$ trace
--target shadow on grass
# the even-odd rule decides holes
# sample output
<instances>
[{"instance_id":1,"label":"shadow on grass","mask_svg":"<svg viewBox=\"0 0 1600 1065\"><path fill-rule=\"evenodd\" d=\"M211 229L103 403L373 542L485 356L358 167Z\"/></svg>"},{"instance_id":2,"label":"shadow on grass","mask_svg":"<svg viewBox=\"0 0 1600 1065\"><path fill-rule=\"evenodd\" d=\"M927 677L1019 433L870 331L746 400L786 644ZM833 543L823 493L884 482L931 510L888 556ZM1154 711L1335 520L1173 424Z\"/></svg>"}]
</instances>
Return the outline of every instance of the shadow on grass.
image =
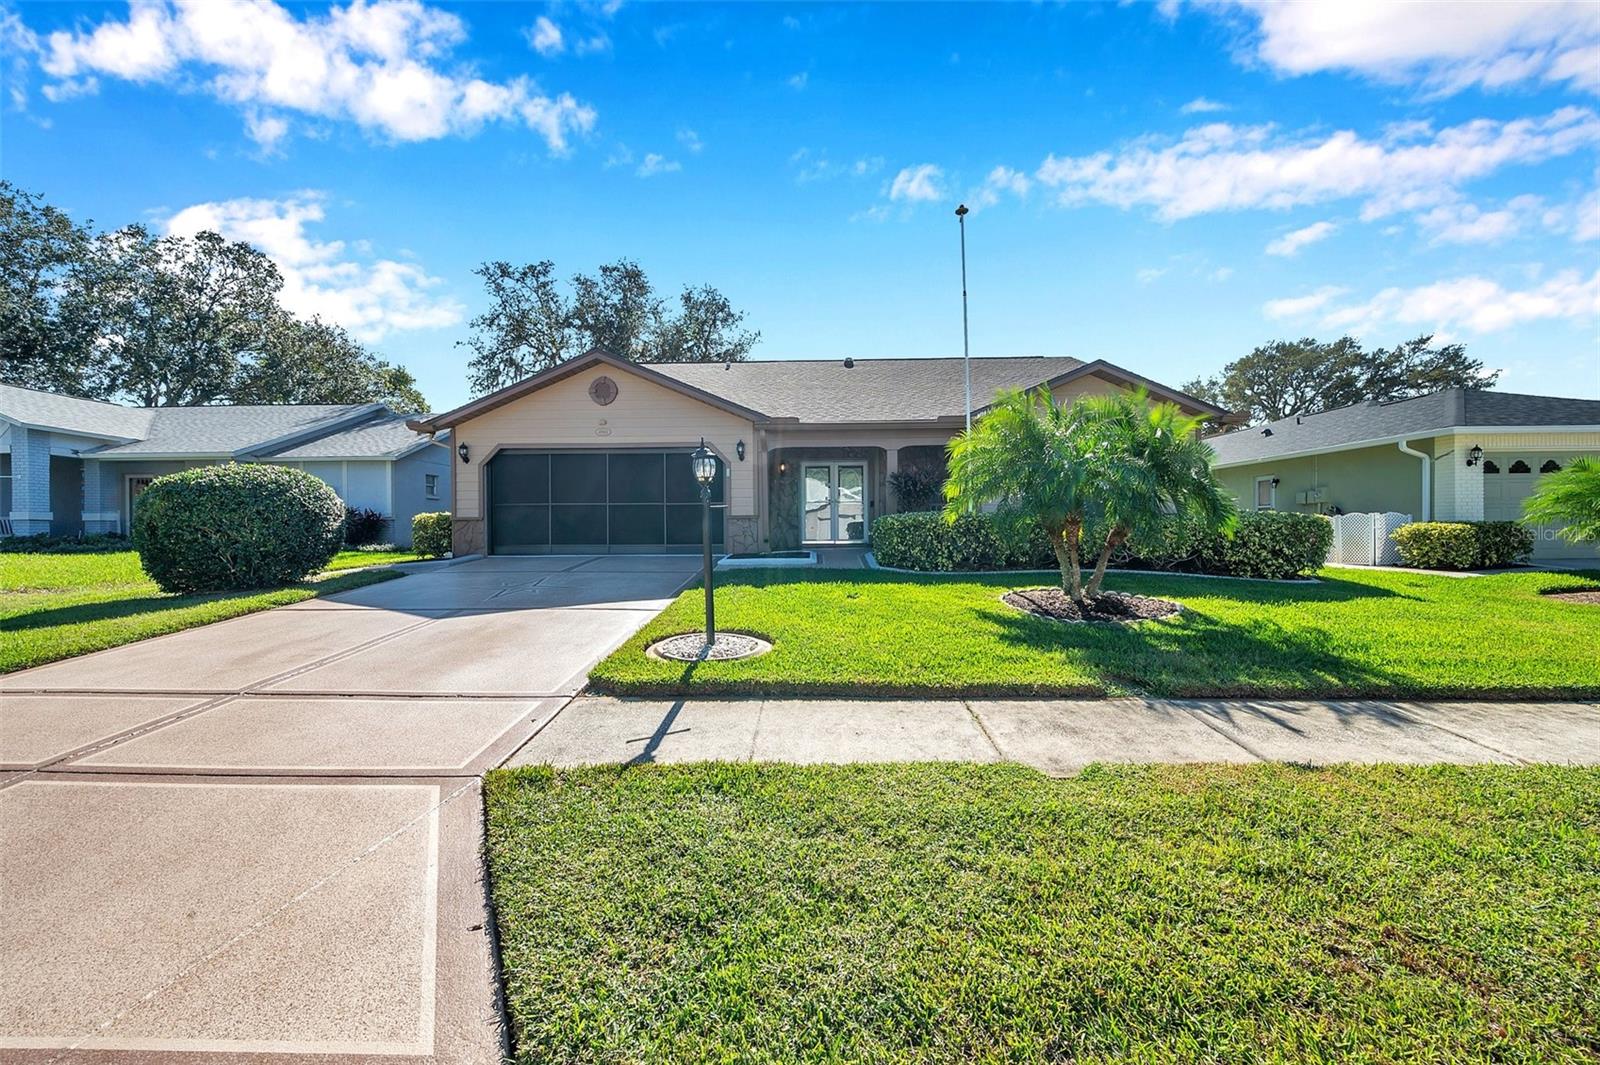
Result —
<instances>
[{"instance_id":1,"label":"shadow on grass","mask_svg":"<svg viewBox=\"0 0 1600 1065\"><path fill-rule=\"evenodd\" d=\"M148 594L30 611L0 620L0 631L23 631L119 620L134 617L159 615L204 605L250 600L276 593L303 590L316 597L347 591L390 578L370 571L358 571L315 582L306 582L237 592L185 595ZM67 595L71 592L55 592L50 595Z\"/></svg>"},{"instance_id":2,"label":"shadow on grass","mask_svg":"<svg viewBox=\"0 0 1600 1065\"><path fill-rule=\"evenodd\" d=\"M1332 639L1321 629L1291 629L1266 621L1224 621L1186 604L1184 612L1170 619L1129 625L1067 624L1038 618L997 604L976 612L983 621L993 626L1002 641L1040 652L1066 654L1106 680L1164 697L1210 697L1291 695L1314 698L1378 693L1401 694L1415 684L1411 679L1362 663L1328 649Z\"/></svg>"},{"instance_id":3,"label":"shadow on grass","mask_svg":"<svg viewBox=\"0 0 1600 1065\"><path fill-rule=\"evenodd\" d=\"M1152 573L1137 571L1114 571L1107 575L1107 588L1182 598L1219 597L1266 604L1290 602L1340 602L1362 599L1397 598L1421 601L1421 597L1357 581L1326 576L1302 582L1286 582ZM742 571L736 574L718 575L717 587L739 586L769 588L797 585L918 585L973 584L1003 589L1059 585L1059 575L1055 570L1022 573L964 572L912 574L875 570L794 570L772 569Z\"/></svg>"}]
</instances>

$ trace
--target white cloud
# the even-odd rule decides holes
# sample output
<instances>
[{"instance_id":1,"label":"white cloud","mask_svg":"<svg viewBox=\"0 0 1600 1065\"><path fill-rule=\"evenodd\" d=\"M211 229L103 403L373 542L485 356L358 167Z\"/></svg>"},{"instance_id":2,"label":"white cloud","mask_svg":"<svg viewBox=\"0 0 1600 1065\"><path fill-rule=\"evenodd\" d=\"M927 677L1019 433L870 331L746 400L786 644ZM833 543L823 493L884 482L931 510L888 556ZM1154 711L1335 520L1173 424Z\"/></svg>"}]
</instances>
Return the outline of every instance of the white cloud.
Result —
<instances>
[{"instance_id":1,"label":"white cloud","mask_svg":"<svg viewBox=\"0 0 1600 1065\"><path fill-rule=\"evenodd\" d=\"M197 204L181 210L166 221L164 228L168 234L190 235L202 230L215 231L230 239L248 241L275 261L285 281L280 298L287 309L304 318L316 315L344 326L363 341L375 342L392 332L451 326L463 320L464 308L453 298L432 293L443 282L413 263L357 255L341 241L319 241L306 232L308 227L325 220L324 199L320 193L307 192L282 200L248 198Z\"/></svg>"},{"instance_id":2,"label":"white cloud","mask_svg":"<svg viewBox=\"0 0 1600 1065\"><path fill-rule=\"evenodd\" d=\"M1114 151L1076 157L1049 156L1035 174L1040 183L1056 189L1061 204L1103 203L1123 208L1151 206L1162 219L1173 220L1214 211L1286 208L1356 197L1364 199L1363 216L1368 220L1401 210L1414 210L1456 200L1458 186L1509 165L1527 165L1600 144L1600 117L1587 108L1565 107L1544 117L1503 121L1479 118L1420 138L1414 129L1369 140L1347 130L1313 137L1284 135L1271 125L1243 127L1217 123L1189 129L1177 142L1144 136Z\"/></svg>"},{"instance_id":3,"label":"white cloud","mask_svg":"<svg viewBox=\"0 0 1600 1065\"><path fill-rule=\"evenodd\" d=\"M636 171L637 176L644 178L655 176L659 174L675 172L682 170L681 163L667 158L657 153L647 153Z\"/></svg>"},{"instance_id":4,"label":"white cloud","mask_svg":"<svg viewBox=\"0 0 1600 1065\"><path fill-rule=\"evenodd\" d=\"M1324 286L1306 295L1284 298L1268 301L1263 307L1263 312L1269 319L1279 319L1301 317L1321 309L1348 290L1337 286Z\"/></svg>"},{"instance_id":5,"label":"white cloud","mask_svg":"<svg viewBox=\"0 0 1600 1065\"><path fill-rule=\"evenodd\" d=\"M1212 113L1226 111L1230 109L1228 105L1200 96L1183 105L1180 109L1180 113L1185 114Z\"/></svg>"},{"instance_id":6,"label":"white cloud","mask_svg":"<svg viewBox=\"0 0 1600 1065\"><path fill-rule=\"evenodd\" d=\"M1232 277L1235 271L1230 267L1218 267L1207 274L1206 279L1212 282L1217 283L1225 282Z\"/></svg>"},{"instance_id":7,"label":"white cloud","mask_svg":"<svg viewBox=\"0 0 1600 1065\"><path fill-rule=\"evenodd\" d=\"M1320 241L1331 235L1337 228L1336 224L1328 221L1320 221L1290 232L1274 240L1267 245L1265 251L1270 255L1287 257L1296 255L1301 248Z\"/></svg>"},{"instance_id":8,"label":"white cloud","mask_svg":"<svg viewBox=\"0 0 1600 1065\"><path fill-rule=\"evenodd\" d=\"M1170 268L1142 268L1136 272L1136 280L1141 284L1148 284L1152 283L1168 273Z\"/></svg>"},{"instance_id":9,"label":"white cloud","mask_svg":"<svg viewBox=\"0 0 1600 1065\"><path fill-rule=\"evenodd\" d=\"M1493 89L1524 82L1567 83L1574 88L1600 92L1600 5L1588 0L1434 0L1428 3L1395 3L1388 0L1341 0L1325 3L1282 3L1271 0L1203 0L1200 6L1245 13L1258 19L1254 57L1282 74L1299 75L1331 70L1350 71L1390 83L1416 82L1434 93L1452 93L1472 85Z\"/></svg>"},{"instance_id":10,"label":"white cloud","mask_svg":"<svg viewBox=\"0 0 1600 1065\"><path fill-rule=\"evenodd\" d=\"M886 162L882 157L863 157L847 162L834 161L826 152L813 153L809 148L800 148L790 155L789 163L796 168L795 181L801 184L841 177L859 178L869 176L881 170Z\"/></svg>"},{"instance_id":11,"label":"white cloud","mask_svg":"<svg viewBox=\"0 0 1600 1065\"><path fill-rule=\"evenodd\" d=\"M471 134L489 122L520 123L540 135L553 153L565 153L572 137L592 130L597 112L568 94L546 95L526 76L498 83L481 79L462 66L447 66L451 52L467 37L460 17L415 0L353 0L346 6L302 18L270 0L215 3L196 0L138 0L125 22L109 19L90 29L51 32L41 43L40 67L51 80L44 92L57 100L74 91L91 91L96 76L197 88L241 109L253 126L276 133L274 143L287 132L287 115L352 122L367 131L400 142Z\"/></svg>"},{"instance_id":12,"label":"white cloud","mask_svg":"<svg viewBox=\"0 0 1600 1065\"><path fill-rule=\"evenodd\" d=\"M1576 219L1573 231L1573 239L1581 241L1600 240L1600 188L1583 197L1576 208Z\"/></svg>"},{"instance_id":13,"label":"white cloud","mask_svg":"<svg viewBox=\"0 0 1600 1065\"><path fill-rule=\"evenodd\" d=\"M704 144L697 132L690 128L680 128L676 134L677 141L684 149L692 153L697 154L703 150Z\"/></svg>"},{"instance_id":14,"label":"white cloud","mask_svg":"<svg viewBox=\"0 0 1600 1065\"><path fill-rule=\"evenodd\" d=\"M249 136L258 146L263 154L270 155L276 152L281 141L289 132L289 122L280 116L264 115L250 111L246 116L246 129Z\"/></svg>"},{"instance_id":15,"label":"white cloud","mask_svg":"<svg viewBox=\"0 0 1600 1065\"><path fill-rule=\"evenodd\" d=\"M889 191L889 199L893 201L925 202L939 200L945 195L941 185L943 174L942 169L933 164L922 164L900 170L892 181Z\"/></svg>"},{"instance_id":16,"label":"white cloud","mask_svg":"<svg viewBox=\"0 0 1600 1065\"><path fill-rule=\"evenodd\" d=\"M1514 235L1540 219L1543 214L1543 201L1537 196L1527 195L1514 198L1499 209L1486 211L1471 203L1463 202L1444 204L1418 214L1416 220L1420 228L1429 235L1433 244L1468 244L1495 243Z\"/></svg>"},{"instance_id":17,"label":"white cloud","mask_svg":"<svg viewBox=\"0 0 1600 1065\"><path fill-rule=\"evenodd\" d=\"M574 53L579 56L586 56L610 52L613 46L612 40L607 33L602 30L597 30L593 34L579 39L574 46Z\"/></svg>"},{"instance_id":18,"label":"white cloud","mask_svg":"<svg viewBox=\"0 0 1600 1065\"><path fill-rule=\"evenodd\" d=\"M523 32L530 46L542 56L551 57L561 54L567 47L561 27L548 17L541 15L535 21L533 25L525 28Z\"/></svg>"},{"instance_id":19,"label":"white cloud","mask_svg":"<svg viewBox=\"0 0 1600 1065\"><path fill-rule=\"evenodd\" d=\"M809 72L803 71L791 76L786 80L787 84L792 88L798 91L806 89L809 81Z\"/></svg>"},{"instance_id":20,"label":"white cloud","mask_svg":"<svg viewBox=\"0 0 1600 1065\"><path fill-rule=\"evenodd\" d=\"M1032 181L1026 174L1005 166L996 166L988 174L983 185L971 193L968 199L975 209L993 206L999 203L1003 194L1008 193L1020 199L1026 197L1032 186Z\"/></svg>"},{"instance_id":21,"label":"white cloud","mask_svg":"<svg viewBox=\"0 0 1600 1065\"><path fill-rule=\"evenodd\" d=\"M1600 315L1600 269L1586 279L1576 270L1566 270L1536 286L1519 290L1507 289L1498 282L1479 276L1462 277L1411 288L1390 287L1381 291L1367 301L1330 310L1322 316L1326 325L1359 333L1371 332L1391 322L1419 328L1427 332L1464 329L1479 333L1495 332L1531 321L1592 319Z\"/></svg>"}]
</instances>

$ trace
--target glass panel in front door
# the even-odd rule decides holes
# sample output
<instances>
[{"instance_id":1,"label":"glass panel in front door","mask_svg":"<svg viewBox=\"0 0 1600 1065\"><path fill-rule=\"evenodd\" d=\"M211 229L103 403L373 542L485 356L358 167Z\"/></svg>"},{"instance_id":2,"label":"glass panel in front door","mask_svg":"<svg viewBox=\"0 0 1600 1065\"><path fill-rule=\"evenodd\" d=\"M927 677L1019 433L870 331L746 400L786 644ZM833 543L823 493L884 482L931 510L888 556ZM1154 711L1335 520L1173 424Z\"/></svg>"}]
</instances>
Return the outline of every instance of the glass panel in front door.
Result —
<instances>
[{"instance_id":1,"label":"glass panel in front door","mask_svg":"<svg viewBox=\"0 0 1600 1065\"><path fill-rule=\"evenodd\" d=\"M836 528L832 539L839 540L859 541L865 539L865 467L858 465L840 465L837 470Z\"/></svg>"},{"instance_id":2,"label":"glass panel in front door","mask_svg":"<svg viewBox=\"0 0 1600 1065\"><path fill-rule=\"evenodd\" d=\"M802 538L806 541L825 541L833 539L832 522L834 512L830 465L804 466L803 480Z\"/></svg>"}]
</instances>

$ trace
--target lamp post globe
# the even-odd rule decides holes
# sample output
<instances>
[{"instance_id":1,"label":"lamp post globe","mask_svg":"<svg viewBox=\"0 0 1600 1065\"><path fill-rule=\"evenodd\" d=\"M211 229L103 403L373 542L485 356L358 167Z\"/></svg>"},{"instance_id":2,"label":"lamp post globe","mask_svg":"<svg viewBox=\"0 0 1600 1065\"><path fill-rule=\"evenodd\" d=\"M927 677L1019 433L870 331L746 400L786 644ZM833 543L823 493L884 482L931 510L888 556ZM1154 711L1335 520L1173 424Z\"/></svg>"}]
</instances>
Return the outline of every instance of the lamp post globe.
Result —
<instances>
[{"instance_id":1,"label":"lamp post globe","mask_svg":"<svg viewBox=\"0 0 1600 1065\"><path fill-rule=\"evenodd\" d=\"M690 458L692 471L699 486L702 504L703 562L703 581L705 592L705 653L708 657L715 644L715 628L712 571L711 522L711 490L717 474L719 460L702 439L701 443L691 454Z\"/></svg>"}]
</instances>

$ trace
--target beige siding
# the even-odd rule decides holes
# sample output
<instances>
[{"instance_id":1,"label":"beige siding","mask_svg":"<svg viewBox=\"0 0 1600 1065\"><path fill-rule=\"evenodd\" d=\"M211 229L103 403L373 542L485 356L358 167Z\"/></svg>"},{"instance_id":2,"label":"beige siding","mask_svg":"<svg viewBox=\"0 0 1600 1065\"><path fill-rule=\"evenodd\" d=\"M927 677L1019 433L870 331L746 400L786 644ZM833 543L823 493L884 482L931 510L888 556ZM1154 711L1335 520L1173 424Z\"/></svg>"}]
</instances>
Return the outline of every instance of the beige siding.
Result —
<instances>
[{"instance_id":1,"label":"beige siding","mask_svg":"<svg viewBox=\"0 0 1600 1065\"><path fill-rule=\"evenodd\" d=\"M467 443L471 459L470 466L458 466L454 484L456 518L480 519L486 464L494 451L504 448L545 448L694 447L703 437L729 465L730 515L749 516L756 514L753 423L623 370L598 365L455 426L454 444ZM602 375L611 377L619 391L613 403L602 407L587 396L590 382ZM736 458L736 443L742 439L748 448L745 462Z\"/></svg>"}]
</instances>

